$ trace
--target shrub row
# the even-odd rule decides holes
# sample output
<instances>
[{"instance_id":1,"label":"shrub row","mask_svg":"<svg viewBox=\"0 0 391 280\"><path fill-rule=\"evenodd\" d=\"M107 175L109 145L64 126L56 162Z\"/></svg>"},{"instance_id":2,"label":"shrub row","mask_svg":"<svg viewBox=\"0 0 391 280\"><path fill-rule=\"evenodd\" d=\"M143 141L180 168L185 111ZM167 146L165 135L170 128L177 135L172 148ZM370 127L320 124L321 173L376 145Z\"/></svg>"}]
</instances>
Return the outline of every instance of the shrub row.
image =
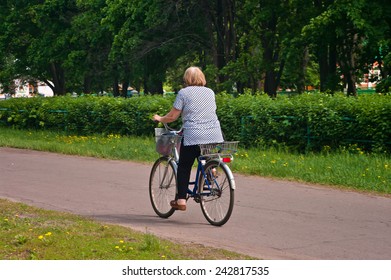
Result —
<instances>
[{"instance_id":1,"label":"shrub row","mask_svg":"<svg viewBox=\"0 0 391 280\"><path fill-rule=\"evenodd\" d=\"M222 118L222 126L230 138L239 139L243 143L249 146L258 145L271 145L283 143L287 146L300 151L309 150L332 149L351 144L357 144L358 146L379 151L390 151L391 141L391 96L363 95L356 98L349 98L343 95L305 94L292 97L280 97L274 100L265 95L255 96L240 96L236 99L226 96L219 97L219 114Z\"/></svg>"},{"instance_id":2,"label":"shrub row","mask_svg":"<svg viewBox=\"0 0 391 280\"><path fill-rule=\"evenodd\" d=\"M127 99L107 97L98 97L88 96L76 98L68 97L40 98L21 98L9 99L0 103L0 121L13 127L26 129L27 128L61 130L82 135L98 133L108 134L135 135L149 135L154 131L155 123L151 122L151 117L154 112L163 114L172 105L172 99L153 96L149 96Z\"/></svg>"},{"instance_id":3,"label":"shrub row","mask_svg":"<svg viewBox=\"0 0 391 280\"><path fill-rule=\"evenodd\" d=\"M391 96L369 95L363 95L356 98L348 98L343 95L305 94L292 97L281 96L276 99L272 99L265 95L242 95L236 98L225 94L218 94L216 98L218 107L217 111L226 139L233 140L239 140L244 145L249 146L282 144L299 151L310 150L331 149L350 144L356 144L361 147L390 152L391 143ZM0 102L0 123L19 128L35 128L65 130L70 133L85 134L97 133L131 135L145 135L152 136L156 124L151 121L152 114L164 114L170 110L175 97L149 96L126 99L106 97L93 97L89 96L76 98L70 97L10 99Z\"/></svg>"}]
</instances>

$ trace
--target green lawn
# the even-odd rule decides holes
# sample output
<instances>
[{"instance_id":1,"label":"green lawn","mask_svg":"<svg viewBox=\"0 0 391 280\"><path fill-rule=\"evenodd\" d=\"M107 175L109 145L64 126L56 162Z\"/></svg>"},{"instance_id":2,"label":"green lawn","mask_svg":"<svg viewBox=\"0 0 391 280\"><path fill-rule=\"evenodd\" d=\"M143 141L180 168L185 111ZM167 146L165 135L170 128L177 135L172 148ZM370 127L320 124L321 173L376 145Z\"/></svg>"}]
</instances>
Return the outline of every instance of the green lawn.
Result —
<instances>
[{"instance_id":1,"label":"green lawn","mask_svg":"<svg viewBox=\"0 0 391 280\"><path fill-rule=\"evenodd\" d=\"M251 259L246 256L223 250L209 248L194 244L190 245L177 244L158 238L152 234L140 233L124 227L107 224L103 224L75 215L40 209L22 204L0 199L0 260L174 260L205 259L209 260L216 259L220 260L239 259Z\"/></svg>"}]
</instances>

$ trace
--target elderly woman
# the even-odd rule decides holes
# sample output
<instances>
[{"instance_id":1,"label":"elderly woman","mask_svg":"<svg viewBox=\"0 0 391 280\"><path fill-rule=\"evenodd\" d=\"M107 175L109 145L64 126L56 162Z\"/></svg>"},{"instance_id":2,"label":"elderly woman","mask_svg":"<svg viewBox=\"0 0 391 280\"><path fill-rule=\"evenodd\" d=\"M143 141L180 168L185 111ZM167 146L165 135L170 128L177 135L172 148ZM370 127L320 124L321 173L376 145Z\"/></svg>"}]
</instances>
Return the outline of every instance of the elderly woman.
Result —
<instances>
[{"instance_id":1,"label":"elderly woman","mask_svg":"<svg viewBox=\"0 0 391 280\"><path fill-rule=\"evenodd\" d=\"M216 112L215 93L209 88L205 87L206 83L205 76L199 67L190 67L185 71L183 79L186 87L179 91L171 111L164 116L154 115L153 120L165 123L169 123L177 120L181 115L183 124L183 139L181 144L179 161L178 165L177 190L176 200L171 201L171 207L178 210L186 210L186 198L192 167L196 158L200 155L200 151L199 144L206 144L223 142L223 138L219 121Z\"/></svg>"}]
</instances>

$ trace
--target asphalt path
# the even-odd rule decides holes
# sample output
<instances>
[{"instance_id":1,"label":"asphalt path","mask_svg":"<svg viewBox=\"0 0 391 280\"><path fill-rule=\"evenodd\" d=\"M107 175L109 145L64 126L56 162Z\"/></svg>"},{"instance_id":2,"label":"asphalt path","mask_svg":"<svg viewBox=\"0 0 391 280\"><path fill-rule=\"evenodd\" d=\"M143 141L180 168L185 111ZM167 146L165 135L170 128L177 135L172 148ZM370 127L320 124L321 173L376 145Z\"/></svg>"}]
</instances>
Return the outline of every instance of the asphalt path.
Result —
<instances>
[{"instance_id":1,"label":"asphalt path","mask_svg":"<svg viewBox=\"0 0 391 280\"><path fill-rule=\"evenodd\" d=\"M236 186L234 211L228 223L221 227L215 227L209 224L203 216L199 204L189 200L187 211L182 212L178 211L168 219L162 219L156 216L151 207L148 194L148 181L151 165L126 161L62 155L53 153L7 148L0 148L0 197L47 209L73 213L110 223L118 224L192 246L195 243L238 252L264 259L285 260L391 260L391 198L345 191L325 187L252 176L235 175Z\"/></svg>"}]
</instances>

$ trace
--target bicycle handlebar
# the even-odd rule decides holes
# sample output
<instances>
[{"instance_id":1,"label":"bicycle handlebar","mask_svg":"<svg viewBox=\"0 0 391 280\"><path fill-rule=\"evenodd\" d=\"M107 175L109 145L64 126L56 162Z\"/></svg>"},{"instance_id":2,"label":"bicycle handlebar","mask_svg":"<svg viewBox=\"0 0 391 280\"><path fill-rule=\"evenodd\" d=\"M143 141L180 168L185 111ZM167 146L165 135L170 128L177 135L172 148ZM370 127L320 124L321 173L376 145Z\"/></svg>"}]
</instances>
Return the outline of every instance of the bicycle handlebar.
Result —
<instances>
[{"instance_id":1,"label":"bicycle handlebar","mask_svg":"<svg viewBox=\"0 0 391 280\"><path fill-rule=\"evenodd\" d=\"M176 130L172 128L166 123L161 122L164 126L166 130L174 132L178 134L182 132L183 130L183 126L178 130Z\"/></svg>"}]
</instances>

